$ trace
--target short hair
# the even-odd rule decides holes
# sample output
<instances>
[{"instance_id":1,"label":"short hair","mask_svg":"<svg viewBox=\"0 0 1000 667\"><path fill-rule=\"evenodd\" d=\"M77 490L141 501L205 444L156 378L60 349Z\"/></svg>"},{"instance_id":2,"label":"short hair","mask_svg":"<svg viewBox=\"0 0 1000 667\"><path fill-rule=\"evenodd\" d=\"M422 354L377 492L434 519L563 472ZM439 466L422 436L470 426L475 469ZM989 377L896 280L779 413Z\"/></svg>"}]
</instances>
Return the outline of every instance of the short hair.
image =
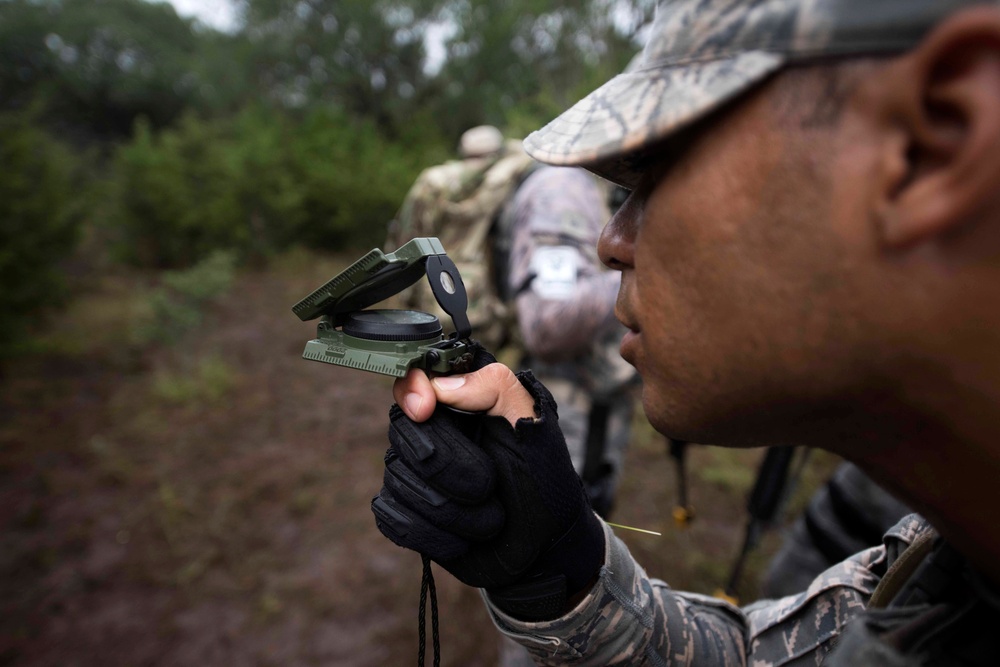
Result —
<instances>
[{"instance_id":1,"label":"short hair","mask_svg":"<svg viewBox=\"0 0 1000 667\"><path fill-rule=\"evenodd\" d=\"M885 60L884 58L867 57L832 60L814 64L806 64L789 67L776 75L776 94L774 101L776 109L804 129L817 129L835 127L840 123L846 103L858 86L863 76Z\"/></svg>"}]
</instances>

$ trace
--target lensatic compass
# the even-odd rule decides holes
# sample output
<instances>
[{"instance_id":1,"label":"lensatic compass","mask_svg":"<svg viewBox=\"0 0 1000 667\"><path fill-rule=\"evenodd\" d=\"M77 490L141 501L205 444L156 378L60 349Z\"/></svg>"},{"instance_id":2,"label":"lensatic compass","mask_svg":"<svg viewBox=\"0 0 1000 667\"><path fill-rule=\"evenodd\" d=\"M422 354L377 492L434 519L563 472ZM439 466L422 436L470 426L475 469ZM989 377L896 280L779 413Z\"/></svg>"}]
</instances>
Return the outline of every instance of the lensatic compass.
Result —
<instances>
[{"instance_id":1,"label":"lensatic compass","mask_svg":"<svg viewBox=\"0 0 1000 667\"><path fill-rule=\"evenodd\" d=\"M294 306L293 311L303 322L318 318L317 339L308 341L302 356L307 359L402 378L411 367L442 373L463 372L470 360L469 339L471 328L467 314L468 297L458 270L437 238L422 237L411 240L390 254L375 248ZM368 308L410 287L426 274L435 298L444 312L451 317L455 331L446 338L439 318L423 311Z\"/></svg>"}]
</instances>

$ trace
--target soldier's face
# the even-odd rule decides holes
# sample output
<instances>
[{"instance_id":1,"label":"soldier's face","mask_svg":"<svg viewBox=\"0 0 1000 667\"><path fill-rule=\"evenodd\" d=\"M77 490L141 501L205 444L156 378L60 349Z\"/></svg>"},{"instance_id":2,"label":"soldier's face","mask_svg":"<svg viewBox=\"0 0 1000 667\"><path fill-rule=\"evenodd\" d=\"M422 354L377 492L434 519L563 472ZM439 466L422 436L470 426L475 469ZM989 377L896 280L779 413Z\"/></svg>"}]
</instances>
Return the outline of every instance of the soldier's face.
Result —
<instances>
[{"instance_id":1,"label":"soldier's face","mask_svg":"<svg viewBox=\"0 0 1000 667\"><path fill-rule=\"evenodd\" d=\"M622 342L621 353L643 376L643 406L655 428L673 437L703 443L741 445L774 444L789 434L788 424L818 419L816 410L830 409L830 399L852 382L858 329L851 302L855 295L849 279L858 250L870 248L861 201L851 195L863 186L867 156L855 149L850 125L823 128L789 126L767 86L699 131L679 154L665 154L604 230L599 246L602 261L623 273L616 314L630 330Z\"/></svg>"}]
</instances>

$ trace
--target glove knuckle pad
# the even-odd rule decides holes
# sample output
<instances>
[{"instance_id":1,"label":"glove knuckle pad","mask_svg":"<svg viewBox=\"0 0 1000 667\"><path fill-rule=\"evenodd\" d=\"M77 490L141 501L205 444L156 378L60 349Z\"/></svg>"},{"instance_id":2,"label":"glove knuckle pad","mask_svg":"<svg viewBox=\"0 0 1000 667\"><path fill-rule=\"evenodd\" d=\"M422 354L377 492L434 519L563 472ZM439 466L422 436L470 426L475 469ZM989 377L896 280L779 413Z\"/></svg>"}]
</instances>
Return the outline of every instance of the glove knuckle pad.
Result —
<instances>
[{"instance_id":1,"label":"glove knuckle pad","mask_svg":"<svg viewBox=\"0 0 1000 667\"><path fill-rule=\"evenodd\" d=\"M462 557L469 549L469 543L460 537L445 531L433 525L417 513L409 510L395 501L391 493L384 488L371 504L379 531L398 546L422 553L439 562Z\"/></svg>"},{"instance_id":2,"label":"glove knuckle pad","mask_svg":"<svg viewBox=\"0 0 1000 667\"><path fill-rule=\"evenodd\" d=\"M472 442L444 417L439 417L436 412L430 421L422 423L415 423L404 417L391 423L389 437L392 447L398 455L419 478L450 498L466 504L483 502L493 492L495 477L492 462L479 446Z\"/></svg>"}]
</instances>

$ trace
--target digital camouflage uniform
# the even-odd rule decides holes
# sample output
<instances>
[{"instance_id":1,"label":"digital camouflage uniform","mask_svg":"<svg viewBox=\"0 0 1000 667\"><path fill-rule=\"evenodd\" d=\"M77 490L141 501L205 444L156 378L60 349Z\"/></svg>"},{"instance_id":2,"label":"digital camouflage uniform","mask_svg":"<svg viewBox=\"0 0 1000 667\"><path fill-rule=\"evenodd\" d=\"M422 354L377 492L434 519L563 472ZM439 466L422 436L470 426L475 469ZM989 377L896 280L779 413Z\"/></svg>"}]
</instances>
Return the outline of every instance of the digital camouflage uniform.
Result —
<instances>
[{"instance_id":1,"label":"digital camouflage uniform","mask_svg":"<svg viewBox=\"0 0 1000 667\"><path fill-rule=\"evenodd\" d=\"M606 559L597 584L570 614L554 621L539 623L521 622L502 613L485 598L495 624L504 633L527 648L537 665L669 665L675 667L764 667L822 665L837 667L868 667L896 665L997 665L997 653L987 629L1000 622L996 596L968 570L960 567L946 584L947 594L958 599L937 605L927 604L864 612L889 569L904 562L908 546L932 543L936 535L927 522L917 515L908 515L884 535L883 544L861 552L821 573L804 592L776 600L764 600L740 609L717 598L672 590L665 582L649 578L607 526ZM888 628L909 630L909 641L925 641L930 661L923 663L900 655L890 646L873 638Z\"/></svg>"},{"instance_id":2,"label":"digital camouflage uniform","mask_svg":"<svg viewBox=\"0 0 1000 667\"><path fill-rule=\"evenodd\" d=\"M606 558L596 585L572 611L553 621L532 624L511 618L485 600L498 629L528 648L539 665L684 665L769 667L779 665L831 665L835 667L863 667L907 665L1000 665L992 635L1000 619L1000 597L916 515L909 515L885 534L883 545L867 549L825 571L801 594L738 608L720 600L672 590L666 583L649 578L607 526ZM525 140L525 148L536 159L553 165L582 166L624 187L635 188L658 142L757 85L785 66L843 57L893 55L915 46L939 20L958 9L984 3L973 0L669 0L662 2L640 61Z\"/></svg>"},{"instance_id":3,"label":"digital camouflage uniform","mask_svg":"<svg viewBox=\"0 0 1000 667\"><path fill-rule=\"evenodd\" d=\"M853 464L845 462L839 465L827 483L814 493L805 509L788 530L780 548L769 564L761 584L762 593L769 597L782 597L802 590L821 572L862 549L880 542L882 535L901 518L911 512L906 506L880 487Z\"/></svg>"}]
</instances>

